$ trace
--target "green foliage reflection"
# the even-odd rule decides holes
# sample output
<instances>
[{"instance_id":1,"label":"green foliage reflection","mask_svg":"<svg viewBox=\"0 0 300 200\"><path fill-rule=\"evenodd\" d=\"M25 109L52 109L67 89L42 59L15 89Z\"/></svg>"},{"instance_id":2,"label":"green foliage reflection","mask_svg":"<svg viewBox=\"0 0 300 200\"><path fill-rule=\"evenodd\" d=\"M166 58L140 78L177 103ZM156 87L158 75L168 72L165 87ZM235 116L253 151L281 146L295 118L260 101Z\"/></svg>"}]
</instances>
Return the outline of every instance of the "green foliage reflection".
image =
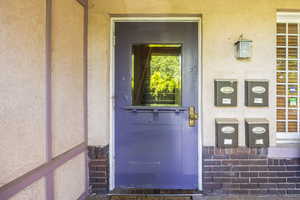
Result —
<instances>
[{"instance_id":1,"label":"green foliage reflection","mask_svg":"<svg viewBox=\"0 0 300 200\"><path fill-rule=\"evenodd\" d=\"M167 92L171 93L175 93L181 86L180 81L180 57L178 56L151 56L151 61L150 65L151 67L150 88L151 92L154 97L158 98L159 94L167 93Z\"/></svg>"}]
</instances>

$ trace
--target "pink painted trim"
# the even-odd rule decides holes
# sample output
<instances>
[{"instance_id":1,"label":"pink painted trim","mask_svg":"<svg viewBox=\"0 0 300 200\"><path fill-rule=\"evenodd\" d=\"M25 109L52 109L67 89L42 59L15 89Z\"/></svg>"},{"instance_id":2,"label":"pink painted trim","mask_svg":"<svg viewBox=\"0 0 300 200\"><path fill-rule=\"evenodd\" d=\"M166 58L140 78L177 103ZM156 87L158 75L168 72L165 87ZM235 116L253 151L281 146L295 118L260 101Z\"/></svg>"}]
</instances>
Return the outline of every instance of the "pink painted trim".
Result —
<instances>
[{"instance_id":1,"label":"pink painted trim","mask_svg":"<svg viewBox=\"0 0 300 200\"><path fill-rule=\"evenodd\" d=\"M45 37L46 45L46 50L45 55L46 53L46 156L47 162L50 162L52 158L52 124L52 75L51 71L52 65L52 50L51 52L52 46L52 0L46 0L46 39ZM54 198L54 176L53 172L49 172L45 177L46 180L45 184L46 190L46 199L49 200L53 200Z\"/></svg>"},{"instance_id":2,"label":"pink painted trim","mask_svg":"<svg viewBox=\"0 0 300 200\"><path fill-rule=\"evenodd\" d=\"M85 152L86 153L87 149L85 143L81 143L83 144L78 145L70 150L58 156L52 160L48 162L37 168L36 168L20 177L5 185L0 188L0 198L1 200L5 200L11 197L33 183L38 180L44 176L47 178L48 175L56 169L68 161L75 157L81 153Z\"/></svg>"},{"instance_id":3,"label":"pink painted trim","mask_svg":"<svg viewBox=\"0 0 300 200\"><path fill-rule=\"evenodd\" d=\"M51 47L53 46L51 45L52 39L52 27L51 29L52 23L52 19L51 21L52 15L52 0L47 0L46 3L46 55L46 153L47 161L50 161L52 158L52 90L51 86L52 78L51 74L52 60L51 61L52 56Z\"/></svg>"},{"instance_id":4,"label":"pink painted trim","mask_svg":"<svg viewBox=\"0 0 300 200\"><path fill-rule=\"evenodd\" d=\"M88 65L88 2L89 1L85 0L84 9L84 47L83 51L84 57L84 122L85 140L85 144L87 148L88 142L88 69L87 71ZM85 192L88 193L89 191L89 177L88 158L88 152L86 152L85 157L86 176L85 187Z\"/></svg>"},{"instance_id":5,"label":"pink painted trim","mask_svg":"<svg viewBox=\"0 0 300 200\"><path fill-rule=\"evenodd\" d=\"M80 200L84 200L88 197L88 193L86 192L85 192L77 199Z\"/></svg>"},{"instance_id":6,"label":"pink painted trim","mask_svg":"<svg viewBox=\"0 0 300 200\"><path fill-rule=\"evenodd\" d=\"M88 69L87 71L88 65L88 0L77 0L78 4L79 3L83 6L84 10L84 39L83 37L84 45L83 53L84 63L84 75L83 73L84 79L84 93L83 97L84 107L84 128L85 136L84 138L86 146L88 145ZM86 152L85 157L86 166L85 164L86 171L86 175L85 188L87 194L89 190L89 177L88 158L88 152Z\"/></svg>"},{"instance_id":7,"label":"pink painted trim","mask_svg":"<svg viewBox=\"0 0 300 200\"><path fill-rule=\"evenodd\" d=\"M54 198L54 175L53 171L49 172L45 177L46 181L45 185L46 189L46 199L49 200L53 200Z\"/></svg>"}]
</instances>

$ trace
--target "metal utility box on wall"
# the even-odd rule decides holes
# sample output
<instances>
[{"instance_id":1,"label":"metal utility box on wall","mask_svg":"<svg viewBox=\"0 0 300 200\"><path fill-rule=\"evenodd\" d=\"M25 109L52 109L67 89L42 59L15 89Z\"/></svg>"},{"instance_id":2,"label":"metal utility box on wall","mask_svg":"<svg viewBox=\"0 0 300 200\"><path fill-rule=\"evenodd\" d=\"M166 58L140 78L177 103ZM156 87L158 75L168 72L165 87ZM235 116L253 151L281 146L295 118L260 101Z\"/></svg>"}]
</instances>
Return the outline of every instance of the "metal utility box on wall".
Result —
<instances>
[{"instance_id":1,"label":"metal utility box on wall","mask_svg":"<svg viewBox=\"0 0 300 200\"><path fill-rule=\"evenodd\" d=\"M225 106L223 107L237 106L237 80L231 79L217 79L214 81L215 105L216 106Z\"/></svg>"},{"instance_id":2,"label":"metal utility box on wall","mask_svg":"<svg viewBox=\"0 0 300 200\"><path fill-rule=\"evenodd\" d=\"M259 118L249 118L245 120L246 141L246 143L247 147L254 148L265 147L269 147L269 123L267 119Z\"/></svg>"},{"instance_id":3,"label":"metal utility box on wall","mask_svg":"<svg viewBox=\"0 0 300 200\"><path fill-rule=\"evenodd\" d=\"M238 121L237 119L227 118L218 118L215 120L216 132L216 146L220 148L233 148L238 147Z\"/></svg>"},{"instance_id":4,"label":"metal utility box on wall","mask_svg":"<svg viewBox=\"0 0 300 200\"><path fill-rule=\"evenodd\" d=\"M245 80L245 105L251 107L265 107L269 105L269 95L268 80Z\"/></svg>"}]
</instances>

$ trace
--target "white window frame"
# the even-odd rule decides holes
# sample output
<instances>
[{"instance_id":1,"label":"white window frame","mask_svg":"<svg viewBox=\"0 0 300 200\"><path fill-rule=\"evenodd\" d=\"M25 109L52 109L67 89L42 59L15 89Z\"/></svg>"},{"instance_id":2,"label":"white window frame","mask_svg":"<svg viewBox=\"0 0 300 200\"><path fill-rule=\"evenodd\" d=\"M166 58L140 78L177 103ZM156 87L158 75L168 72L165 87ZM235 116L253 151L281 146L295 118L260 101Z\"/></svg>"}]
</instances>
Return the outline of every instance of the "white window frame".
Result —
<instances>
[{"instance_id":1,"label":"white window frame","mask_svg":"<svg viewBox=\"0 0 300 200\"><path fill-rule=\"evenodd\" d=\"M297 82L298 90L297 103L298 107L294 109L297 109L297 127L298 131L296 132L288 132L288 127L287 125L289 121L293 121L287 119L288 117L287 111L288 109L288 85L292 85L290 84L286 84L285 82L286 88L286 93L284 96L286 99L285 107L286 115L286 119L284 120L277 120L277 116L276 118L276 123L278 122L277 121L281 121L285 122L286 129L285 127L286 132L276 132L277 144L291 144L300 143L300 101L299 99L300 95L299 91L300 87L300 32L297 34L298 38L298 47L297 45L298 52L298 56L297 60L298 64L298 72L297 70L298 76L297 75L298 80L298 84ZM298 30L300 30L300 17L300 12L278 12L277 15L277 23L297 23L298 25ZM285 47L289 46L288 45L288 40L287 38ZM286 81L288 81L288 73L286 73ZM285 72L289 72L286 63L286 68ZM278 35L283 35L276 32L276 38L277 36ZM281 95L276 94L276 98ZM276 85L278 84L277 81L277 77L276 80ZM287 36L288 33L283 34ZM276 68L276 72L281 72L277 70ZM288 58L284 59L288 61ZM276 111L278 107L276 105ZM276 59L277 61L277 57L276 55Z\"/></svg>"}]
</instances>

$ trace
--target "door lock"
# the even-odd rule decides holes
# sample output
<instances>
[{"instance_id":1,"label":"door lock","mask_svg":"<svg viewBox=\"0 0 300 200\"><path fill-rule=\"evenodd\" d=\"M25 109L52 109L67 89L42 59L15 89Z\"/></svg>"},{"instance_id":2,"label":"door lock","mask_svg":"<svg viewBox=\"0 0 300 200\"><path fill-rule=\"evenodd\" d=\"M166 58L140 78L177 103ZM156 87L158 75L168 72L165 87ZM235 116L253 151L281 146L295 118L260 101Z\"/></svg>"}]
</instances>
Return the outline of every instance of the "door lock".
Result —
<instances>
[{"instance_id":1,"label":"door lock","mask_svg":"<svg viewBox=\"0 0 300 200\"><path fill-rule=\"evenodd\" d=\"M190 106L188 109L188 113L189 117L188 116L189 120L189 125L190 127L194 127L196 124L196 120L198 120L198 113L197 113L195 108L194 106Z\"/></svg>"}]
</instances>

